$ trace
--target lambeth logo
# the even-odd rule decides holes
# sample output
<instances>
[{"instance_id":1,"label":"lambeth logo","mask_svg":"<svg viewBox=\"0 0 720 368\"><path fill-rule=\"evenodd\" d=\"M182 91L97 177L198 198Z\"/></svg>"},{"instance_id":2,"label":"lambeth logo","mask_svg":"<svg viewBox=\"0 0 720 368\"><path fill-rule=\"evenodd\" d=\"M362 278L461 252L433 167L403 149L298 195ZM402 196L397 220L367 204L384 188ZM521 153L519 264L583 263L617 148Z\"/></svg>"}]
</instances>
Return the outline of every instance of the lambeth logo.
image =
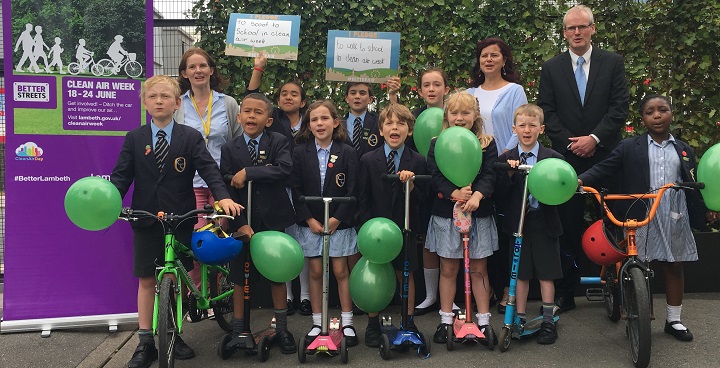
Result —
<instances>
[{"instance_id":1,"label":"lambeth logo","mask_svg":"<svg viewBox=\"0 0 720 368\"><path fill-rule=\"evenodd\" d=\"M18 147L15 151L16 153L16 160L35 161L42 161L43 149L39 147L36 143L32 142L26 142Z\"/></svg>"}]
</instances>

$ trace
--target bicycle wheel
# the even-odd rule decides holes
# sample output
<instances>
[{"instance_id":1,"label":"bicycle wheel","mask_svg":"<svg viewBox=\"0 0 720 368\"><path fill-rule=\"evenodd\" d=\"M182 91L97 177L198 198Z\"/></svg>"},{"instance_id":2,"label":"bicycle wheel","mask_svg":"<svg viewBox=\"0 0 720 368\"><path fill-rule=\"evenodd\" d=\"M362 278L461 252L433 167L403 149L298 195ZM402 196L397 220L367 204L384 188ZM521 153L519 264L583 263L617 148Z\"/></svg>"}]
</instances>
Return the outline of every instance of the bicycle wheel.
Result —
<instances>
[{"instance_id":1,"label":"bicycle wheel","mask_svg":"<svg viewBox=\"0 0 720 368\"><path fill-rule=\"evenodd\" d=\"M73 62L68 65L68 72L72 75L76 75L80 73L81 69L79 63L75 62Z\"/></svg>"},{"instance_id":2,"label":"bicycle wheel","mask_svg":"<svg viewBox=\"0 0 720 368\"><path fill-rule=\"evenodd\" d=\"M225 298L212 302L212 306L215 317L215 319L220 327L227 332L232 332L233 304L233 298L232 293ZM210 297L214 298L228 291L233 290L234 284L227 279L227 275L215 269L211 269L209 277Z\"/></svg>"},{"instance_id":3,"label":"bicycle wheel","mask_svg":"<svg viewBox=\"0 0 720 368\"><path fill-rule=\"evenodd\" d=\"M105 76L109 76L115 74L113 68L114 70L114 64L112 60L108 59L101 59L96 63L102 67L102 75Z\"/></svg>"},{"instance_id":4,"label":"bicycle wheel","mask_svg":"<svg viewBox=\"0 0 720 368\"><path fill-rule=\"evenodd\" d=\"M168 278L164 278L161 283L159 294L157 333L159 340L159 347L158 351L159 365L162 368L169 368L174 367L174 357L173 353L175 340L177 335L176 305L175 300L175 286L172 279Z\"/></svg>"},{"instance_id":5,"label":"bicycle wheel","mask_svg":"<svg viewBox=\"0 0 720 368\"><path fill-rule=\"evenodd\" d=\"M648 288L644 273L640 268L634 267L629 270L625 278L625 284L623 290L626 304L628 335L630 343L631 353L634 365L639 368L644 368L648 366L650 358L651 346L651 334L650 327L651 316L649 295Z\"/></svg>"},{"instance_id":6,"label":"bicycle wheel","mask_svg":"<svg viewBox=\"0 0 720 368\"><path fill-rule=\"evenodd\" d=\"M618 322L621 316L620 309L620 302L618 286L616 280L615 268L608 267L603 278L605 282L602 286L605 307L608 318L613 322Z\"/></svg>"},{"instance_id":7,"label":"bicycle wheel","mask_svg":"<svg viewBox=\"0 0 720 368\"><path fill-rule=\"evenodd\" d=\"M130 61L124 66L124 70L127 75L133 78L135 78L139 77L142 73L142 67L140 63L136 61Z\"/></svg>"}]
</instances>

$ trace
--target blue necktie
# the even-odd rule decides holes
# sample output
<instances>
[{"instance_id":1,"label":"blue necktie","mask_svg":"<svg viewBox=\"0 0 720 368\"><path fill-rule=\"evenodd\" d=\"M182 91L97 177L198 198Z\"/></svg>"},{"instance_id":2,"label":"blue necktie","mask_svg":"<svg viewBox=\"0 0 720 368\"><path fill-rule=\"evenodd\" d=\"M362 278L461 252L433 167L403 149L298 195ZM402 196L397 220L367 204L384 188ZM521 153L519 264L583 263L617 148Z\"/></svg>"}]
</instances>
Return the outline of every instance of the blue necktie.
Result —
<instances>
[{"instance_id":1,"label":"blue necktie","mask_svg":"<svg viewBox=\"0 0 720 368\"><path fill-rule=\"evenodd\" d=\"M585 63L585 59L583 57L579 57L577 61L577 67L575 71L575 77L581 101L584 106L584 99L586 90L587 80L586 75L583 68L583 64Z\"/></svg>"}]
</instances>

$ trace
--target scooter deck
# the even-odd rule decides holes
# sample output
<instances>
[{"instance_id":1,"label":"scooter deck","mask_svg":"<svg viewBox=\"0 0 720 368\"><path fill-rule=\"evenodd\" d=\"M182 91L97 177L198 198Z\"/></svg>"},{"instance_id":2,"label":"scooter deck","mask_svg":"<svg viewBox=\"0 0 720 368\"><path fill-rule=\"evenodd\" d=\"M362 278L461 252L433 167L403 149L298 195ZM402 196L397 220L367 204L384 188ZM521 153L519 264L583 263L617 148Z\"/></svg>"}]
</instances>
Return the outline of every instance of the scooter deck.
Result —
<instances>
[{"instance_id":1,"label":"scooter deck","mask_svg":"<svg viewBox=\"0 0 720 368\"><path fill-rule=\"evenodd\" d=\"M308 345L306 349L307 353L314 354L324 353L331 355L335 355L339 354L341 342L344 336L340 329L329 329L327 335L319 335Z\"/></svg>"},{"instance_id":2,"label":"scooter deck","mask_svg":"<svg viewBox=\"0 0 720 368\"><path fill-rule=\"evenodd\" d=\"M406 330L402 330L392 325L388 326L381 326L381 333L388 336L392 348L398 349L399 348L406 348L412 346L424 346L426 343L420 336L417 332Z\"/></svg>"},{"instance_id":3,"label":"scooter deck","mask_svg":"<svg viewBox=\"0 0 720 368\"><path fill-rule=\"evenodd\" d=\"M461 342L479 342L486 337L480 330L476 323L472 322L468 322L463 319L456 319L453 324L453 329L454 341Z\"/></svg>"},{"instance_id":4,"label":"scooter deck","mask_svg":"<svg viewBox=\"0 0 720 368\"><path fill-rule=\"evenodd\" d=\"M533 335L539 332L543 319L542 315L526 322L524 326L517 326L520 338L528 337ZM554 316L553 321L556 325L559 320L559 316Z\"/></svg>"}]
</instances>

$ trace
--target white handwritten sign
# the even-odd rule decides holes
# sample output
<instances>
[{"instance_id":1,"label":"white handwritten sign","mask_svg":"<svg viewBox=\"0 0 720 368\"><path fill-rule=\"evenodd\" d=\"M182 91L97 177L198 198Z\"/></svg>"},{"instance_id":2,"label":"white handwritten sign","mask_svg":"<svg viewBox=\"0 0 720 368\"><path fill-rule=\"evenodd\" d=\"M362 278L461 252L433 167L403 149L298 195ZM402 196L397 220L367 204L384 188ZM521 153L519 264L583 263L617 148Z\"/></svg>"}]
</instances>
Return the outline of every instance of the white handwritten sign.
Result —
<instances>
[{"instance_id":1,"label":"white handwritten sign","mask_svg":"<svg viewBox=\"0 0 720 368\"><path fill-rule=\"evenodd\" d=\"M239 14L238 14L231 14L226 41L225 55L255 57L262 51L268 59L297 60L298 49L300 16L290 15Z\"/></svg>"},{"instance_id":2,"label":"white handwritten sign","mask_svg":"<svg viewBox=\"0 0 720 368\"><path fill-rule=\"evenodd\" d=\"M400 39L400 34L392 32L344 31L331 30L328 34L326 69L326 80L380 83L386 82L389 78L398 74Z\"/></svg>"}]
</instances>

